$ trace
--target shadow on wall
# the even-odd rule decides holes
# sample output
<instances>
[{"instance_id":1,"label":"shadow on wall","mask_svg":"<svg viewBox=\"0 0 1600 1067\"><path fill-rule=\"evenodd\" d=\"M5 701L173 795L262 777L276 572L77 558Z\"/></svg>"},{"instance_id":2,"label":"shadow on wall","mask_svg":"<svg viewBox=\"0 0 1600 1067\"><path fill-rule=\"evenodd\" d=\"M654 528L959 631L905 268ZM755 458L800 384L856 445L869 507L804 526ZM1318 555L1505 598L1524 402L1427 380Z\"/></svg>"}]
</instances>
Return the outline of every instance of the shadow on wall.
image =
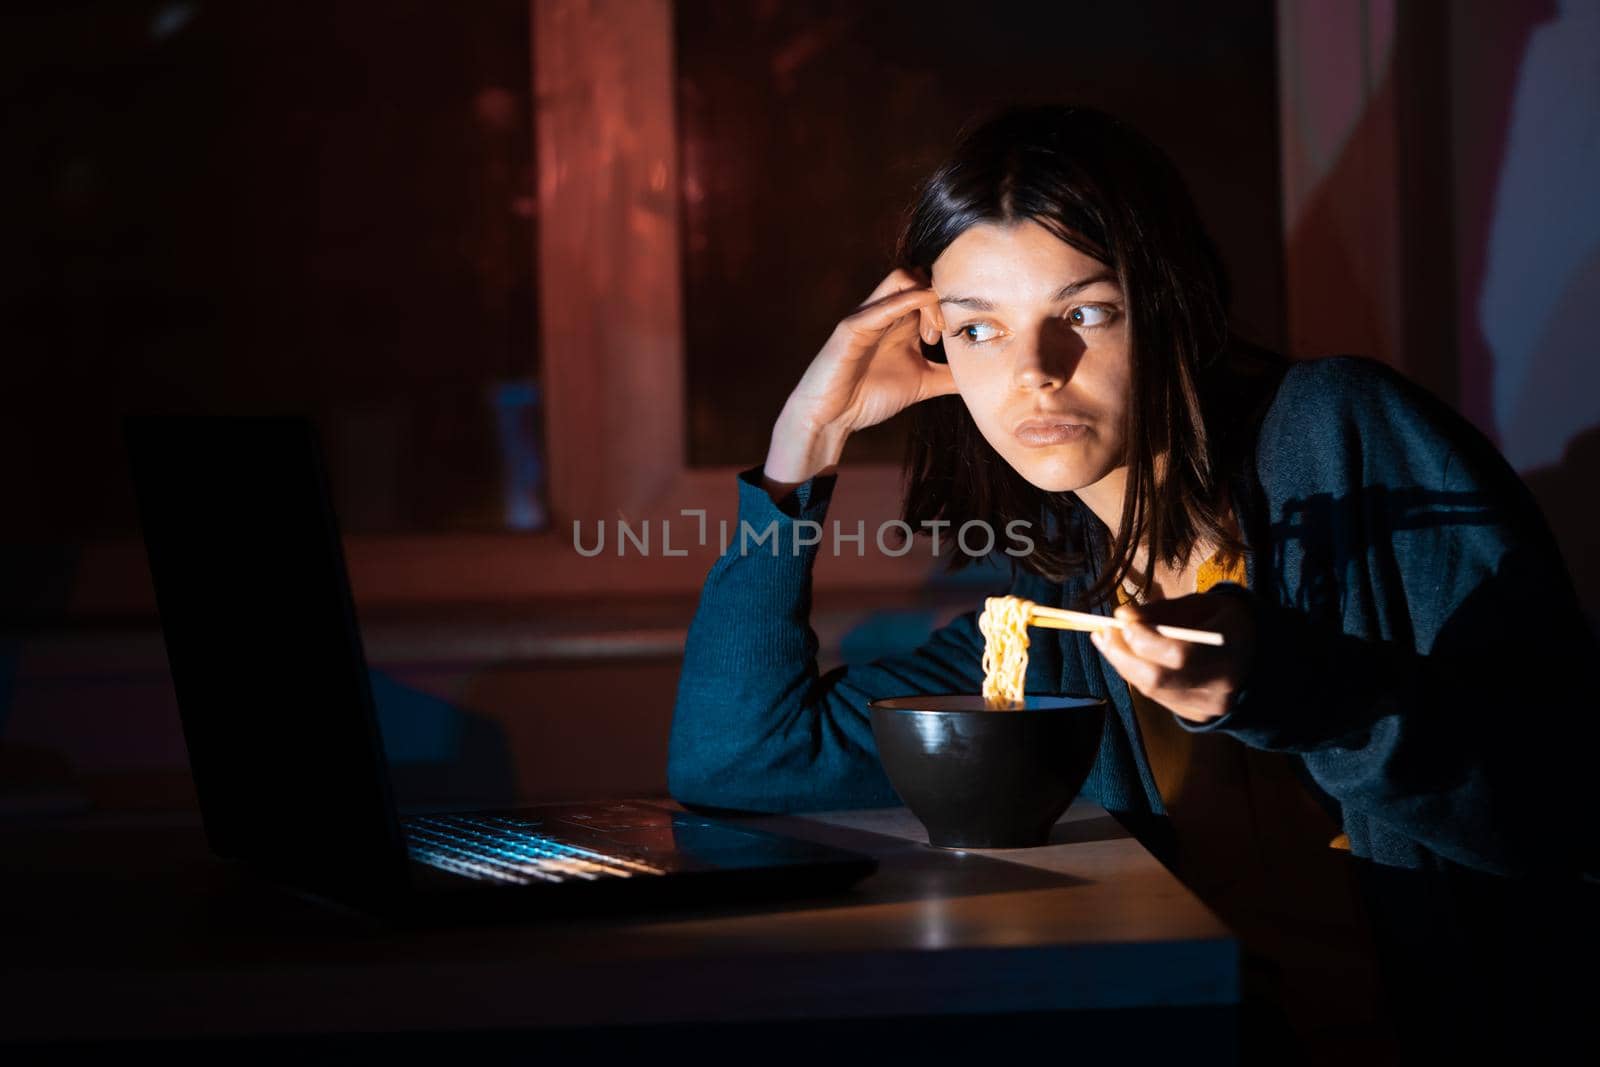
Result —
<instances>
[{"instance_id":1,"label":"shadow on wall","mask_svg":"<svg viewBox=\"0 0 1600 1067\"><path fill-rule=\"evenodd\" d=\"M1466 398L1481 405L1488 385L1489 412L1503 452L1519 471L1560 462L1568 441L1600 421L1600 370L1594 359L1600 320L1600 200L1593 192L1600 158L1600 5L1568 0L1533 27L1505 105L1510 120L1500 152L1473 159L1476 124L1463 123L1461 152L1470 169L1492 172L1492 186L1463 217L1463 230L1476 226L1471 245L1481 251L1481 271L1464 280L1461 320L1473 354L1491 379ZM1476 66L1484 46L1476 37L1487 17L1465 4L1454 16L1465 24L1459 65Z\"/></svg>"},{"instance_id":2,"label":"shadow on wall","mask_svg":"<svg viewBox=\"0 0 1600 1067\"><path fill-rule=\"evenodd\" d=\"M1600 360L1600 202L1589 189L1600 162L1600 83L1592 57L1600 41L1600 5L1568 1L1510 5L1403 5L1396 9L1392 50L1354 125L1310 192L1289 236L1288 264L1296 280L1293 314L1296 349L1378 355L1457 408L1488 435L1533 490L1563 552L1590 625L1600 629L1600 576L1591 560L1600 541L1600 516L1589 500L1600 466ZM1387 277L1379 245L1391 234L1398 245L1399 278ZM1343 61L1353 73L1370 57L1351 55ZM1297 121L1315 125L1328 117L1302 114ZM1311 142L1331 131L1311 129Z\"/></svg>"},{"instance_id":3,"label":"shadow on wall","mask_svg":"<svg viewBox=\"0 0 1600 1067\"><path fill-rule=\"evenodd\" d=\"M1592 630L1600 636L1600 523L1595 506L1595 487L1600 485L1600 425L1589 428L1569 442L1559 464L1527 472L1524 477L1548 519L1561 545L1566 562Z\"/></svg>"},{"instance_id":4,"label":"shadow on wall","mask_svg":"<svg viewBox=\"0 0 1600 1067\"><path fill-rule=\"evenodd\" d=\"M1594 58L1600 48L1600 4L1565 0L1552 5L1461 5L1451 10L1460 94L1457 161L1465 175L1477 180L1472 199L1458 205L1458 232L1463 233L1462 305L1463 405L1481 424L1490 425L1503 453L1533 489L1554 530L1592 626L1600 627L1600 577L1593 559L1600 544L1600 518L1591 496L1600 479L1600 232L1600 199L1594 195L1593 177L1600 165L1600 70ZM1517 57L1509 77L1496 77L1491 98L1477 78L1496 55ZM1511 53L1484 37L1514 17L1522 47ZM1481 145L1486 114L1496 119L1495 139ZM1492 10L1503 6L1524 8L1520 13Z\"/></svg>"},{"instance_id":5,"label":"shadow on wall","mask_svg":"<svg viewBox=\"0 0 1600 1067\"><path fill-rule=\"evenodd\" d=\"M1558 540L1591 626L1600 632L1600 512L1593 493L1600 484L1600 306L1600 247L1596 247L1585 265L1566 280L1565 291L1559 294L1539 336L1527 351L1515 398L1506 398L1506 421L1499 427L1506 454L1515 464L1516 456L1557 458L1520 471L1538 500ZM1496 368L1496 381L1506 378L1505 368ZM1600 205L1591 210L1600 217Z\"/></svg>"},{"instance_id":6,"label":"shadow on wall","mask_svg":"<svg viewBox=\"0 0 1600 1067\"><path fill-rule=\"evenodd\" d=\"M1600 5L1567 1L1534 5L1461 5L1451 9L1458 143L1455 154L1462 176L1455 219L1461 250L1461 406L1488 431L1536 496L1558 539L1591 626L1600 627L1600 577L1594 565L1597 526L1592 495L1600 480L1600 367L1595 361L1600 333L1600 207L1592 179L1600 160L1600 74L1593 57L1600 42ZM1501 32L1513 20L1516 51L1507 50Z\"/></svg>"}]
</instances>

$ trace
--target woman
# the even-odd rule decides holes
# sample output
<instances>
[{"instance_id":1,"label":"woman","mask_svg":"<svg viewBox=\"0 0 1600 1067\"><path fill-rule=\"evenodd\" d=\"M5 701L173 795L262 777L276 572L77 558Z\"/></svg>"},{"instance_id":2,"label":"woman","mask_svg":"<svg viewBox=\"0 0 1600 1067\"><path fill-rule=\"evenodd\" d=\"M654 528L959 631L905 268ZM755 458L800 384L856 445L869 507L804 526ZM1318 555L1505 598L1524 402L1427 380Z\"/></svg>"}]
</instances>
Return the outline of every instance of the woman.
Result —
<instances>
[{"instance_id":1,"label":"woman","mask_svg":"<svg viewBox=\"0 0 1600 1067\"><path fill-rule=\"evenodd\" d=\"M1597 650L1556 547L1530 495L1489 442L1445 405L1377 362L1351 357L1292 364L1229 336L1224 275L1176 172L1160 152L1114 119L1081 109L1015 109L970 132L922 188L902 233L898 268L835 330L793 391L776 424L765 465L739 474L740 517L756 529L822 520L848 435L912 407L906 522L986 520L997 532L1019 518L1038 531L1033 552L1013 559L1012 595L1126 617L1125 632L1034 631L1026 691L1091 693L1111 698L1101 751L1083 795L1113 812L1240 930L1249 951L1283 970L1275 992L1304 1039L1316 1023L1303 973L1319 966L1285 948L1287 923L1374 934L1397 1027L1420 1053L1507 1039L1500 1027L1548 1007L1542 956L1575 933L1556 905L1585 906L1597 867L1581 771L1594 749L1593 702L1575 682ZM896 804L876 755L865 704L878 695L980 691L982 642L971 610L913 652L818 675L808 617L813 546L796 554L728 551L710 572L688 638L671 740L669 788L681 802L763 812ZM1216 629L1228 637L1221 650L1161 638L1159 622ZM1337 883L1358 877L1360 906Z\"/></svg>"}]
</instances>

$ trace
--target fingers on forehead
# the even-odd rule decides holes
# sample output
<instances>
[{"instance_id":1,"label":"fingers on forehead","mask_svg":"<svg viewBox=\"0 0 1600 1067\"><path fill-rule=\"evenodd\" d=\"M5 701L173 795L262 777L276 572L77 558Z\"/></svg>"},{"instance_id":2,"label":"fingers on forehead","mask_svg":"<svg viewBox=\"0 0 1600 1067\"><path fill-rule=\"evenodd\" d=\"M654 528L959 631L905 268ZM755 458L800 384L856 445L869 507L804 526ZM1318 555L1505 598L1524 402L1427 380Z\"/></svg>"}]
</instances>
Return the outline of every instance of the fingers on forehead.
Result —
<instances>
[{"instance_id":1,"label":"fingers on forehead","mask_svg":"<svg viewBox=\"0 0 1600 1067\"><path fill-rule=\"evenodd\" d=\"M907 313L923 308L934 307L937 302L937 296L927 289L912 289L886 296L857 310L851 317L860 325L881 328L885 328Z\"/></svg>"},{"instance_id":2,"label":"fingers on forehead","mask_svg":"<svg viewBox=\"0 0 1600 1067\"><path fill-rule=\"evenodd\" d=\"M887 295L909 288L920 287L924 285L924 281L916 277L908 271L902 268L897 268L889 273L877 286L867 299L868 303L878 300Z\"/></svg>"}]
</instances>

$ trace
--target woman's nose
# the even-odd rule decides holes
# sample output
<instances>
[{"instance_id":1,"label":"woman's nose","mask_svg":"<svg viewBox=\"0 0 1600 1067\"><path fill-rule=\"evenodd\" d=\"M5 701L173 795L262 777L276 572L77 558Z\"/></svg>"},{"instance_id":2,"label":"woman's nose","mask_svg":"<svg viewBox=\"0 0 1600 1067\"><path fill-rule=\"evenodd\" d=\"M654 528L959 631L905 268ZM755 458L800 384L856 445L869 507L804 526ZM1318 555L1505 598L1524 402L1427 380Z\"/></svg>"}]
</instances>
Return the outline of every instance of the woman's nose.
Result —
<instances>
[{"instance_id":1,"label":"woman's nose","mask_svg":"<svg viewBox=\"0 0 1600 1067\"><path fill-rule=\"evenodd\" d=\"M1044 365L1037 357L1025 359L1018 367L1016 379L1019 386L1028 389L1042 389L1058 387L1062 382L1062 376Z\"/></svg>"},{"instance_id":2,"label":"woman's nose","mask_svg":"<svg viewBox=\"0 0 1600 1067\"><path fill-rule=\"evenodd\" d=\"M1047 326L1017 348L1017 361L1014 367L1014 376L1019 387L1029 389L1046 389L1059 387L1069 379L1085 348L1076 332L1070 329L1052 330Z\"/></svg>"}]
</instances>

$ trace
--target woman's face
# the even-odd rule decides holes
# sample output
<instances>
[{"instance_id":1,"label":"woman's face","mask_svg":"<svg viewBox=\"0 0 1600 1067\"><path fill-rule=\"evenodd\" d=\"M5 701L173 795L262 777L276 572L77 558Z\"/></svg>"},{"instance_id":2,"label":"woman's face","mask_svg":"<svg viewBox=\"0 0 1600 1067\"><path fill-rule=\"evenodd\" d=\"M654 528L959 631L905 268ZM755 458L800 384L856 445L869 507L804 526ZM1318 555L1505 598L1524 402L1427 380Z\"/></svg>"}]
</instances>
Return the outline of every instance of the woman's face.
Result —
<instances>
[{"instance_id":1,"label":"woman's face","mask_svg":"<svg viewBox=\"0 0 1600 1067\"><path fill-rule=\"evenodd\" d=\"M1051 492L1073 491L1097 483L1124 464L1124 418L1130 387L1130 357L1125 300L1113 273L1105 264L1071 247L1033 220L1011 224L980 223L963 232L932 265L932 287L939 296L946 325L944 348L958 391L981 432L1001 456L1033 485Z\"/></svg>"}]
</instances>

